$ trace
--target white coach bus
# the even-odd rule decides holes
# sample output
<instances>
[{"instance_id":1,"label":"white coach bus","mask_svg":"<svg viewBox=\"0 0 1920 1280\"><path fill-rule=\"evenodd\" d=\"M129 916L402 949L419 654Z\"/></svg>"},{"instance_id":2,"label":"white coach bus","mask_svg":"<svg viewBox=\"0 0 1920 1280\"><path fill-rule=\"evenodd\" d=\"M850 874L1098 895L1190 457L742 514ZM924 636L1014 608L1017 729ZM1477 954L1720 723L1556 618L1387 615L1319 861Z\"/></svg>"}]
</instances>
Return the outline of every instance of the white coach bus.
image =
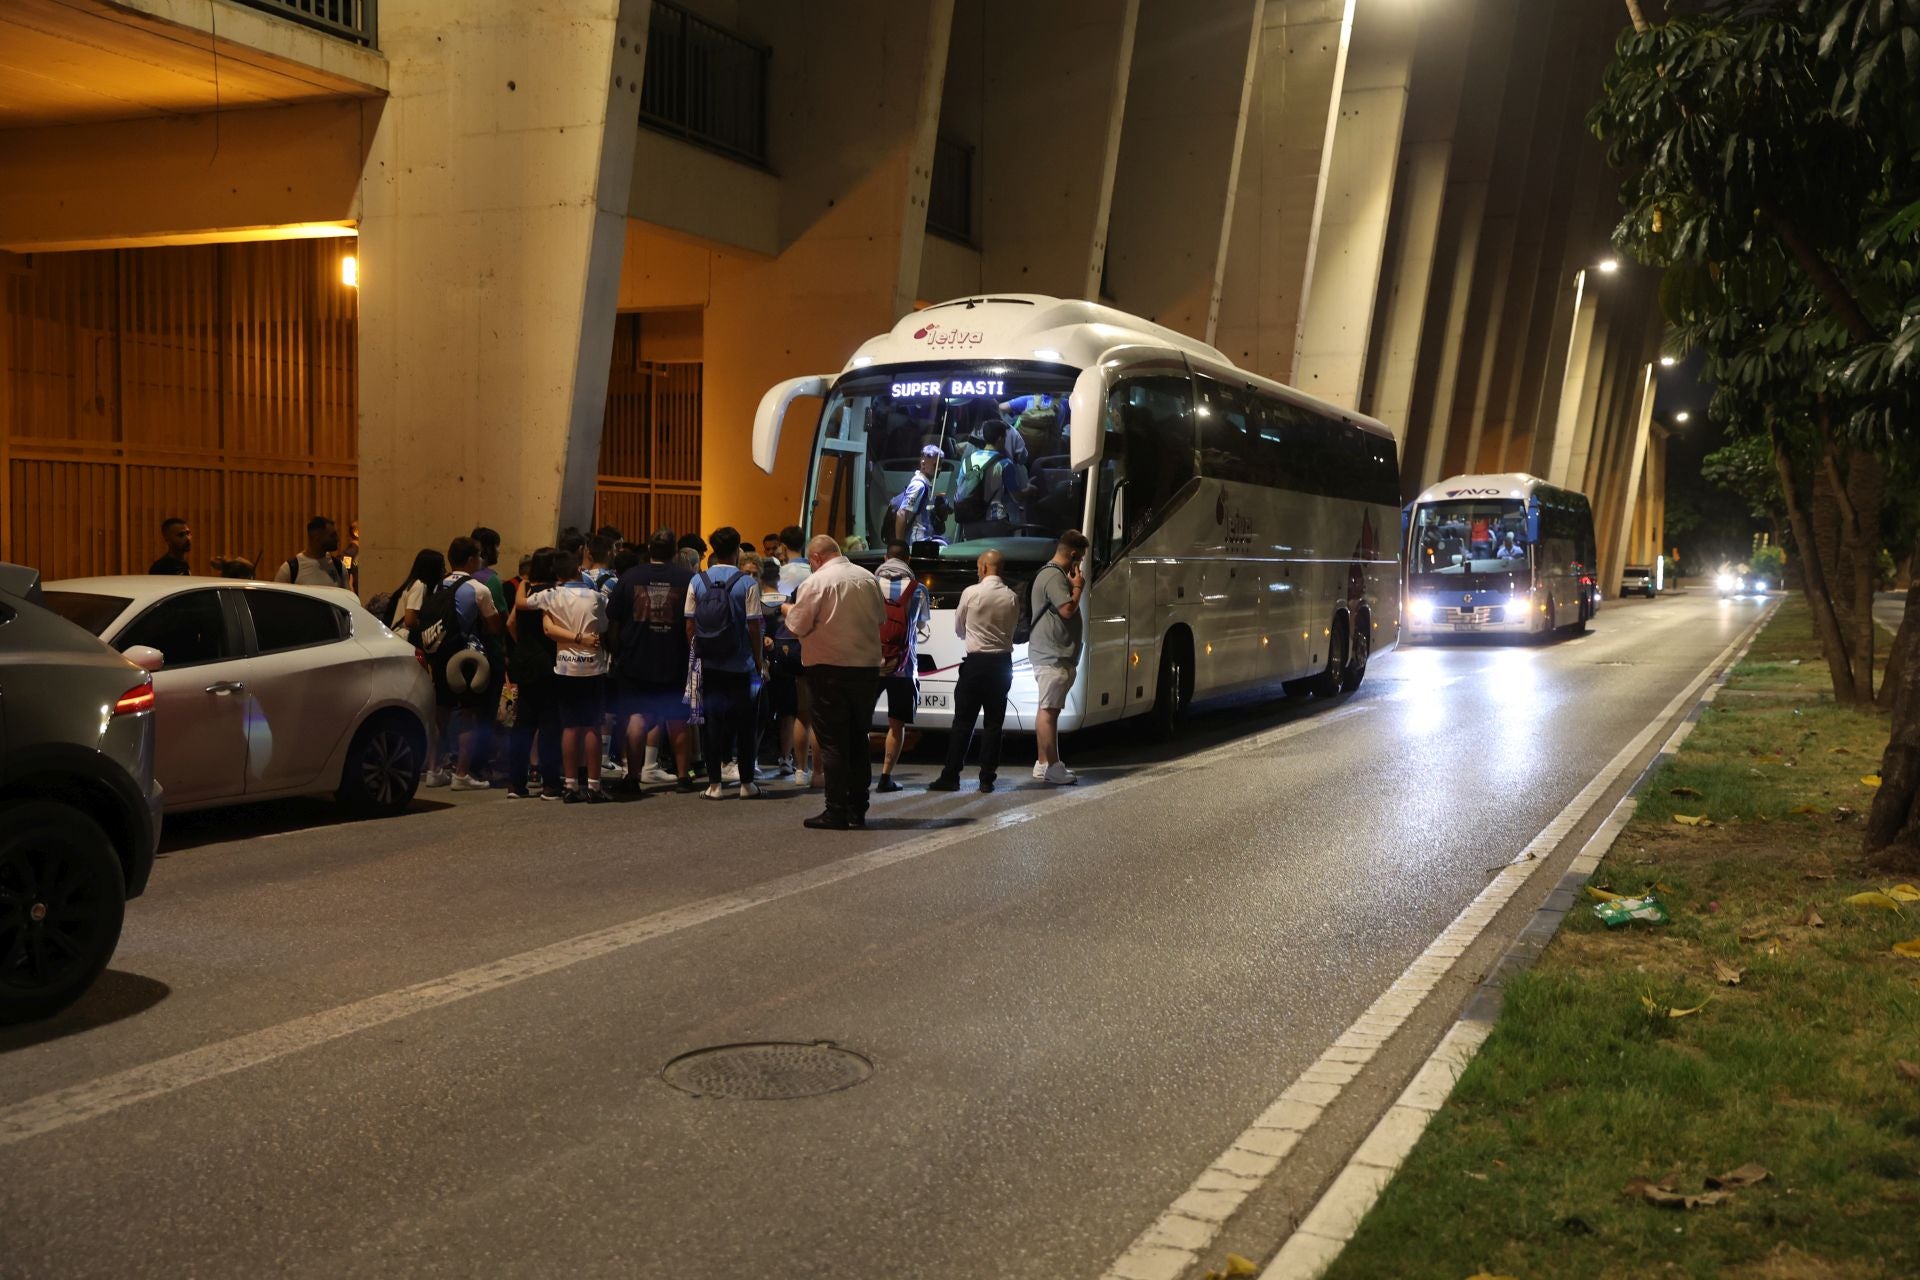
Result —
<instances>
[{"instance_id":1,"label":"white coach bus","mask_svg":"<svg viewBox=\"0 0 1920 1280\"><path fill-rule=\"evenodd\" d=\"M1091 540L1080 669L1060 722L1064 730L1145 714L1158 734L1171 734L1195 700L1271 689L1332 694L1358 686L1371 654L1391 647L1399 631L1399 476L1394 439L1384 426L1236 369L1220 351L1164 327L1096 304L1027 294L964 298L917 311L860 347L840 374L789 379L765 393L754 422L754 462L771 473L784 417L796 397L825 398L813 435L801 525L857 547L850 558L870 568L879 565L898 501L930 444L938 449L932 536L913 543L912 565L933 596L930 636L921 646L918 724L947 729L963 644L953 635L952 612L987 548L1004 554L1004 578L1022 599L1022 642L1030 583L1065 529L1081 528ZM951 510L957 482L994 419L1008 425L1000 468L1008 502L996 519L965 524ZM1017 643L1007 729L1031 731L1037 694L1023 643Z\"/></svg>"},{"instance_id":2,"label":"white coach bus","mask_svg":"<svg viewBox=\"0 0 1920 1280\"><path fill-rule=\"evenodd\" d=\"M1594 526L1589 502L1583 494L1554 486L1525 473L1457 476L1422 491L1408 509L1406 613L1409 639L1464 632L1502 632L1549 636L1562 629L1581 631L1599 606Z\"/></svg>"}]
</instances>

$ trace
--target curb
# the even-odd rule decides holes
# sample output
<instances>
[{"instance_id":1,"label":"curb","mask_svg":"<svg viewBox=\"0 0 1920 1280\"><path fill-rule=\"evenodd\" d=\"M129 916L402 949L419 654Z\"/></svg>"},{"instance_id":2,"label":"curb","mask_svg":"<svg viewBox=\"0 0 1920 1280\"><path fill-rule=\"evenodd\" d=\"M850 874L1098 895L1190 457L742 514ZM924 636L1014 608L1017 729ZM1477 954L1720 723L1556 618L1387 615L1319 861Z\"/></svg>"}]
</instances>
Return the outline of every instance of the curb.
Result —
<instances>
[{"instance_id":1,"label":"curb","mask_svg":"<svg viewBox=\"0 0 1920 1280\"><path fill-rule=\"evenodd\" d=\"M1450 1094L1456 1082L1490 1034L1501 1009L1505 982L1534 964L1577 901L1579 893L1637 809L1637 798L1657 768L1675 755L1779 607L1775 601L1756 619L1748 636L1717 673L1598 828L1588 838L1536 912L1477 986L1459 1017L1261 1273L1258 1280L1318 1280L1340 1255Z\"/></svg>"}]
</instances>

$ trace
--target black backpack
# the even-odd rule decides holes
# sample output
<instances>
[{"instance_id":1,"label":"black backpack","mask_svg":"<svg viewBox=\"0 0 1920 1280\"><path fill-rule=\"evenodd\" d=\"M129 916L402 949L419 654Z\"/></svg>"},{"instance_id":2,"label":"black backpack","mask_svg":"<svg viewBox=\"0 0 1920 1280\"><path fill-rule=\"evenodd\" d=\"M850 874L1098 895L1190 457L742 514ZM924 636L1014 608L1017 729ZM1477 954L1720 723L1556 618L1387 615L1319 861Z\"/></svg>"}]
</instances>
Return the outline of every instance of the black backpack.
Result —
<instances>
[{"instance_id":1,"label":"black backpack","mask_svg":"<svg viewBox=\"0 0 1920 1280\"><path fill-rule=\"evenodd\" d=\"M705 589L696 595L694 618L694 651L703 662L726 662L735 659L743 647L744 620L734 608L733 589L743 573L737 569L723 584L716 583L711 576L712 570L703 571L698 577Z\"/></svg>"},{"instance_id":2,"label":"black backpack","mask_svg":"<svg viewBox=\"0 0 1920 1280\"><path fill-rule=\"evenodd\" d=\"M457 600L459 589L474 578L466 574L455 574L432 591L419 611L413 631L409 637L412 643L431 659L437 659L442 662L469 639L458 613Z\"/></svg>"}]
</instances>

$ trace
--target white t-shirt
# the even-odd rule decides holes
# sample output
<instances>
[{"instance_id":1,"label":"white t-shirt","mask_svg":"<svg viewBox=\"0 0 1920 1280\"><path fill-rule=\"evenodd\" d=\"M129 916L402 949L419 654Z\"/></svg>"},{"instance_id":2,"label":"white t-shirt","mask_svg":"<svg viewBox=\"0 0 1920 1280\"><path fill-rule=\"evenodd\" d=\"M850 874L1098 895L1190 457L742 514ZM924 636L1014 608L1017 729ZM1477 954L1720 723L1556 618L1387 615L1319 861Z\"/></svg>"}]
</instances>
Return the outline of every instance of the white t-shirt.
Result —
<instances>
[{"instance_id":1,"label":"white t-shirt","mask_svg":"<svg viewBox=\"0 0 1920 1280\"><path fill-rule=\"evenodd\" d=\"M541 611L570 633L605 636L607 628L607 593L585 580L577 579L527 596L526 607ZM585 649L557 639L555 673L564 676L602 676L609 670L609 659L603 645Z\"/></svg>"},{"instance_id":2,"label":"white t-shirt","mask_svg":"<svg viewBox=\"0 0 1920 1280\"><path fill-rule=\"evenodd\" d=\"M797 590L800 584L807 580L812 574L811 565L804 559L795 559L782 565L778 579L781 590L791 597Z\"/></svg>"},{"instance_id":3,"label":"white t-shirt","mask_svg":"<svg viewBox=\"0 0 1920 1280\"><path fill-rule=\"evenodd\" d=\"M289 577L288 563L282 562L276 572L274 582L324 587L341 587L341 579L334 577L331 558L327 557L313 559L302 553L295 557L298 571L296 576Z\"/></svg>"},{"instance_id":4,"label":"white t-shirt","mask_svg":"<svg viewBox=\"0 0 1920 1280\"><path fill-rule=\"evenodd\" d=\"M411 611L416 613L425 606L427 591L427 583L423 580L415 580L403 593L394 612L394 622L396 626L404 622L406 614Z\"/></svg>"}]
</instances>

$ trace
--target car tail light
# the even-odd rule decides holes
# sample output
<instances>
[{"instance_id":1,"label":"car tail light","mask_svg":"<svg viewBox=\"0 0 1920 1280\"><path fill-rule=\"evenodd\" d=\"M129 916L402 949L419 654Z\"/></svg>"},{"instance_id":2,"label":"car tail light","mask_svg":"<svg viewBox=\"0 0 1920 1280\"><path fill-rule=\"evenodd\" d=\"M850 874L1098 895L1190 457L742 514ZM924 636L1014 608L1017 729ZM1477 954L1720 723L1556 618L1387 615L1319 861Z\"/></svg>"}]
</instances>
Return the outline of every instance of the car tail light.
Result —
<instances>
[{"instance_id":1,"label":"car tail light","mask_svg":"<svg viewBox=\"0 0 1920 1280\"><path fill-rule=\"evenodd\" d=\"M151 683L147 682L129 689L119 697L113 705L113 714L118 715L135 714L152 710L155 705L155 696Z\"/></svg>"}]
</instances>

